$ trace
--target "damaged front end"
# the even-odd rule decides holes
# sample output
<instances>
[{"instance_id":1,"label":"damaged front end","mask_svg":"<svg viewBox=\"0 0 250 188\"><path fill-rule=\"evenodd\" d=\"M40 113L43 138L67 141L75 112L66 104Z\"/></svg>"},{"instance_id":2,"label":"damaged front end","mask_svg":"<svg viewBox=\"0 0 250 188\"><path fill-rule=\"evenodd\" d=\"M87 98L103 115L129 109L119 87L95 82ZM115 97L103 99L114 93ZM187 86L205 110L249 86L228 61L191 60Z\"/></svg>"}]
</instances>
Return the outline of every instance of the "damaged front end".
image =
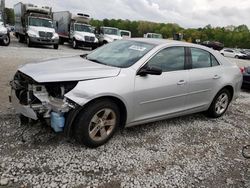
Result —
<instances>
[{"instance_id":1,"label":"damaged front end","mask_svg":"<svg viewBox=\"0 0 250 188\"><path fill-rule=\"evenodd\" d=\"M11 93L10 100L15 108L16 112L28 118L35 120L41 119L50 120L52 128L57 132L62 131L64 126L65 121L65 117L69 111L76 108L77 104L64 97L65 94L73 89L77 85L78 81L61 82L57 82L39 83L34 80L30 77L26 75L19 71L15 75L13 81L10 82L11 88Z\"/></svg>"}]
</instances>

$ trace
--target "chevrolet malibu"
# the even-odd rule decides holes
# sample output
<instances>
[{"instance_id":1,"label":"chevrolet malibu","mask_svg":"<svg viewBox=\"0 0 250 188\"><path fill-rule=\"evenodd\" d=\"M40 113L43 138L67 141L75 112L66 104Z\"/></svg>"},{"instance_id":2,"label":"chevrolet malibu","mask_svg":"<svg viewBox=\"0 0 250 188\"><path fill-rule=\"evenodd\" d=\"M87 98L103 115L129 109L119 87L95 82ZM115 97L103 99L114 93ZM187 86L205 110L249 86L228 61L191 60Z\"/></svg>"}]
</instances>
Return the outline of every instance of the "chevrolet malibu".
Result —
<instances>
[{"instance_id":1,"label":"chevrolet malibu","mask_svg":"<svg viewBox=\"0 0 250 188\"><path fill-rule=\"evenodd\" d=\"M129 39L115 42L104 46L86 55L51 60L39 63L29 64L20 67L11 82L12 91L10 98L17 112L22 119L27 118L35 120L42 119L47 120L53 129L57 132L63 131L67 136L73 137L80 143L90 147L97 147L105 143L111 138L118 127L127 127L199 112L206 112L211 117L217 118L225 113L231 101L237 97L242 83L242 75L239 68L227 60L220 54L213 50L203 46L175 41L170 41L162 39Z\"/></svg>"}]
</instances>

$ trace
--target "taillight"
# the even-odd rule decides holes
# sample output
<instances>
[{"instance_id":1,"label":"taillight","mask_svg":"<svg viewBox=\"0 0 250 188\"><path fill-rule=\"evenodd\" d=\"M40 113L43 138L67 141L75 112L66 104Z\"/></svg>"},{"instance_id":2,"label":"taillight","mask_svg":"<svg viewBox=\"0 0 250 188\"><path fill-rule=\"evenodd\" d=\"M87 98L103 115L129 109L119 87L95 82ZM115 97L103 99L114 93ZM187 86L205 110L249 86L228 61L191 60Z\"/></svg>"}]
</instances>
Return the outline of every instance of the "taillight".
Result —
<instances>
[{"instance_id":1,"label":"taillight","mask_svg":"<svg viewBox=\"0 0 250 188\"><path fill-rule=\"evenodd\" d=\"M240 70L242 74L246 72L246 67L240 67Z\"/></svg>"}]
</instances>

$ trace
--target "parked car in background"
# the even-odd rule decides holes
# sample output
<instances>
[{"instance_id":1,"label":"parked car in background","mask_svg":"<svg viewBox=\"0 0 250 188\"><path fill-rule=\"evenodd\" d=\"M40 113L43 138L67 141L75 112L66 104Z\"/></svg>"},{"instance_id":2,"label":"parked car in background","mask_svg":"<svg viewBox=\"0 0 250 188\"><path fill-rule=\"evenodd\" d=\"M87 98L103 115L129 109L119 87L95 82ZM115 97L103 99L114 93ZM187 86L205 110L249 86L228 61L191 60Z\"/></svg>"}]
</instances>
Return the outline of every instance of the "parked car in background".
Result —
<instances>
[{"instance_id":1,"label":"parked car in background","mask_svg":"<svg viewBox=\"0 0 250 188\"><path fill-rule=\"evenodd\" d=\"M220 51L221 50L224 48L224 44L221 43L217 41L205 41L201 43L203 45L213 49L216 50Z\"/></svg>"},{"instance_id":2,"label":"parked car in background","mask_svg":"<svg viewBox=\"0 0 250 188\"><path fill-rule=\"evenodd\" d=\"M131 38L131 32L127 30L120 30L120 33L123 39Z\"/></svg>"},{"instance_id":3,"label":"parked car in background","mask_svg":"<svg viewBox=\"0 0 250 188\"><path fill-rule=\"evenodd\" d=\"M99 40L99 44L101 45L113 42L114 41L124 39L121 37L120 30L118 28L110 27L101 27L96 29L96 36L98 39Z\"/></svg>"},{"instance_id":4,"label":"parked car in background","mask_svg":"<svg viewBox=\"0 0 250 188\"><path fill-rule=\"evenodd\" d=\"M245 59L250 59L250 51L246 49L242 49L244 50L240 50L240 52L246 55Z\"/></svg>"},{"instance_id":5,"label":"parked car in background","mask_svg":"<svg viewBox=\"0 0 250 188\"><path fill-rule=\"evenodd\" d=\"M171 40L139 38L116 41L99 48L88 55L49 60L41 63L27 64L19 68L11 83L12 90L11 100L17 112L31 119L48 119L55 131L64 131L66 135L73 135L77 141L90 147L96 147L102 145L110 139L118 127L128 127L193 113L206 111L209 116L216 118L222 116L226 111L230 102L238 96L242 83L242 75L239 68L218 53L209 48L199 45Z\"/></svg>"},{"instance_id":6,"label":"parked car in background","mask_svg":"<svg viewBox=\"0 0 250 188\"><path fill-rule=\"evenodd\" d=\"M223 55L223 56L228 57L240 59L246 59L247 55L241 52L239 51L241 50L229 49L225 49L227 48L223 49L219 52Z\"/></svg>"},{"instance_id":7,"label":"parked car in background","mask_svg":"<svg viewBox=\"0 0 250 188\"><path fill-rule=\"evenodd\" d=\"M162 39L163 38L162 34L154 33L146 33L145 35L144 33L144 38L153 38Z\"/></svg>"},{"instance_id":8,"label":"parked car in background","mask_svg":"<svg viewBox=\"0 0 250 188\"><path fill-rule=\"evenodd\" d=\"M242 88L249 89L250 89L250 66L246 67L242 67L241 70L241 71L243 75L243 79Z\"/></svg>"}]
</instances>

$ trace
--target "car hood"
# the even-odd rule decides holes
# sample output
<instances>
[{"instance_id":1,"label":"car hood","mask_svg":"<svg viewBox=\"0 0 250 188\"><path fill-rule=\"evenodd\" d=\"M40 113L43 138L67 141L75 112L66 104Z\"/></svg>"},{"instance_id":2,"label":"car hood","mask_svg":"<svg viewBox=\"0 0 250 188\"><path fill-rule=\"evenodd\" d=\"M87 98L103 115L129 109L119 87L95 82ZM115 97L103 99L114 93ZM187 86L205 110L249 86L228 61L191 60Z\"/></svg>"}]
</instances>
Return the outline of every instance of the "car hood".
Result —
<instances>
[{"instance_id":1,"label":"car hood","mask_svg":"<svg viewBox=\"0 0 250 188\"><path fill-rule=\"evenodd\" d=\"M73 57L63 58L50 60L39 63L27 64L20 68L18 70L30 77L36 81L41 83L46 82L52 82L71 81L75 81L88 80L104 78L117 76L120 72L120 68L108 66L100 64L84 59L79 56L75 56Z\"/></svg>"},{"instance_id":2,"label":"car hood","mask_svg":"<svg viewBox=\"0 0 250 188\"><path fill-rule=\"evenodd\" d=\"M84 38L86 36L95 37L95 34L89 32L85 32L75 31L75 34L79 35Z\"/></svg>"},{"instance_id":3,"label":"car hood","mask_svg":"<svg viewBox=\"0 0 250 188\"><path fill-rule=\"evenodd\" d=\"M36 26L30 26L29 25L28 30L36 32L42 31L45 32L50 32L55 33L55 29L53 28L44 27Z\"/></svg>"}]
</instances>

